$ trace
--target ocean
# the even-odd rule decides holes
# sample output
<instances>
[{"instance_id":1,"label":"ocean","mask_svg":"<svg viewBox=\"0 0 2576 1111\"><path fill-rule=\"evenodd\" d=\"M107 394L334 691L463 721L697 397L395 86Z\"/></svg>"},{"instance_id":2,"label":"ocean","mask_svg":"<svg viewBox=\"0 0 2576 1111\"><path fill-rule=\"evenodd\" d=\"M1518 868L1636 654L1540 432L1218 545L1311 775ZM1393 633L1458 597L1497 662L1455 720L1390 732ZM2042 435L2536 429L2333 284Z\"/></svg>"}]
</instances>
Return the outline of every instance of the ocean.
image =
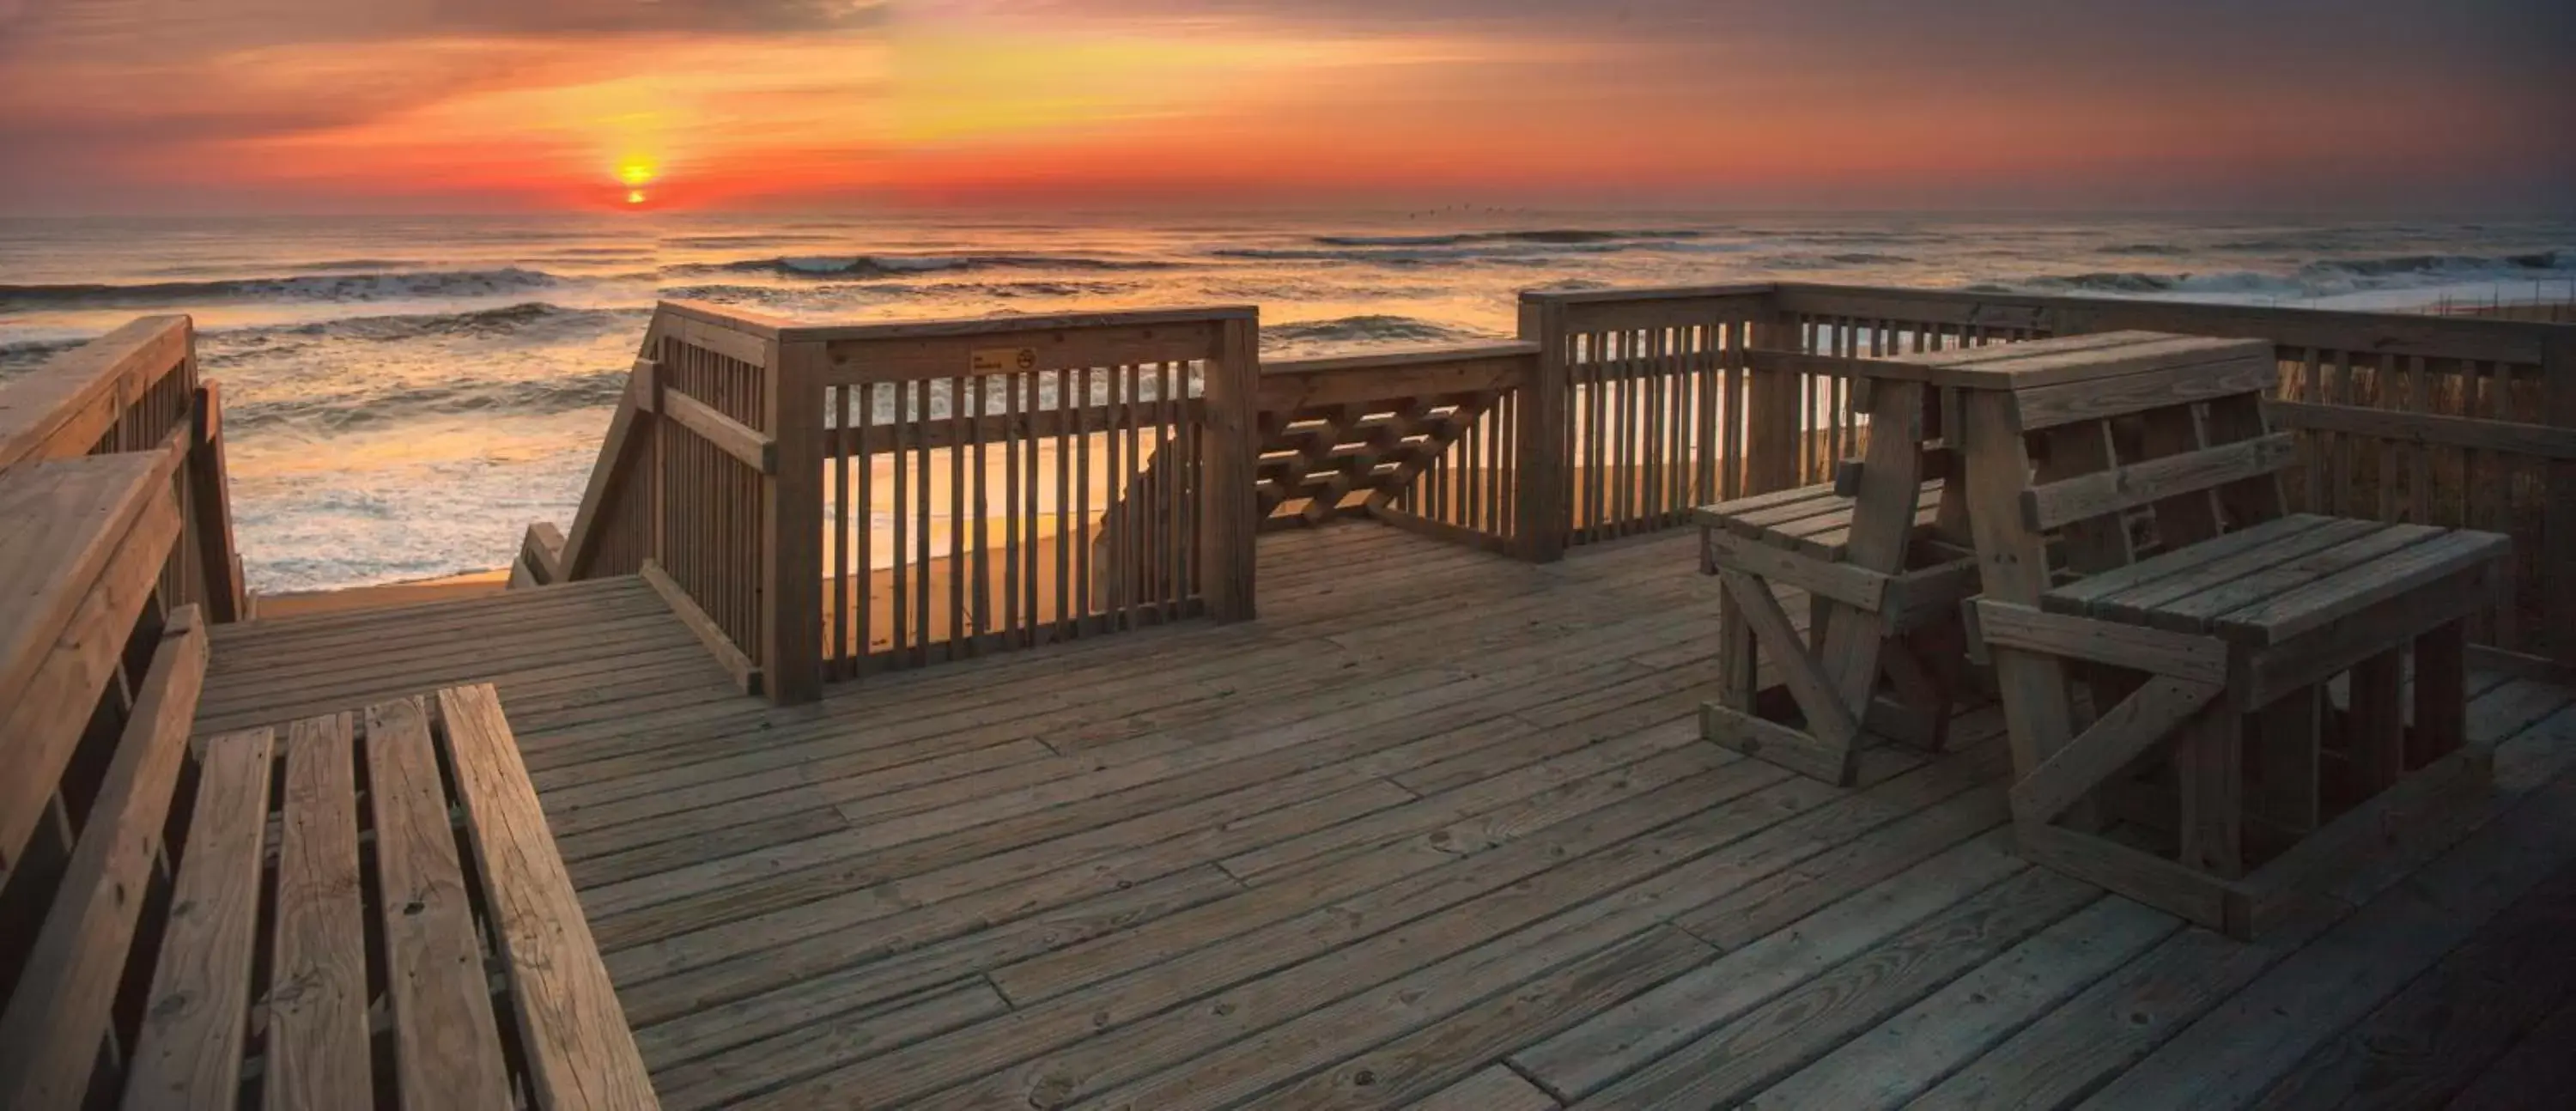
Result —
<instances>
[{"instance_id":1,"label":"ocean","mask_svg":"<svg viewBox=\"0 0 2576 1111\"><path fill-rule=\"evenodd\" d=\"M0 219L0 380L139 314L192 313L205 374L222 380L238 539L251 589L272 594L417 579L506 565L528 521L568 523L655 299L698 298L806 320L877 320L1207 303L1260 304L1266 355L1298 356L1509 337L1516 290L1783 279L2347 308L2414 309L2439 301L2576 297L2576 220L2323 222L2277 218L1731 214L1537 212L1464 207L1413 213L1145 217L718 216L645 213L571 217L132 219Z\"/></svg>"}]
</instances>

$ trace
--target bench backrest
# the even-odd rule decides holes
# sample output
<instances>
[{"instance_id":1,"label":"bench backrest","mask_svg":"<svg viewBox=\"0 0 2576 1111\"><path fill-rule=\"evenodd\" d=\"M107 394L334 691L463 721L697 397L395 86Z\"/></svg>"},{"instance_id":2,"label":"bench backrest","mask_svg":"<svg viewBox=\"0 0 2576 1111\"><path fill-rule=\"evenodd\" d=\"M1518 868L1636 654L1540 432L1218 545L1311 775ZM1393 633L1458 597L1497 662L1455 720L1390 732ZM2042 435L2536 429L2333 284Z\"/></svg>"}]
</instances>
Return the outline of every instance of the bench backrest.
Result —
<instances>
[{"instance_id":1,"label":"bench backrest","mask_svg":"<svg viewBox=\"0 0 2576 1111\"><path fill-rule=\"evenodd\" d=\"M209 650L196 606L164 611L158 589L182 530L168 453L134 452L22 463L0 473L0 641L0 883L0 1107L78 1106L94 1075L118 1075L140 1018L137 968L148 969L160 933L172 859L163 832L186 817L170 805L190 767L186 741Z\"/></svg>"},{"instance_id":2,"label":"bench backrest","mask_svg":"<svg viewBox=\"0 0 2576 1111\"><path fill-rule=\"evenodd\" d=\"M2067 571L2093 573L2134 562L2144 552L2174 549L2281 516L2284 510L2280 473L2296 460L2292 434L2271 432L2262 406L2279 373L2271 349L2263 342L2121 332L1905 357L1990 420L2008 425L2021 441L2019 460L2000 439L1986 441L1992 466L2028 477L2006 504L1972 506L1983 528L2001 528L2032 544L2054 540ZM2131 527L2139 516L2153 523L2148 529Z\"/></svg>"}]
</instances>

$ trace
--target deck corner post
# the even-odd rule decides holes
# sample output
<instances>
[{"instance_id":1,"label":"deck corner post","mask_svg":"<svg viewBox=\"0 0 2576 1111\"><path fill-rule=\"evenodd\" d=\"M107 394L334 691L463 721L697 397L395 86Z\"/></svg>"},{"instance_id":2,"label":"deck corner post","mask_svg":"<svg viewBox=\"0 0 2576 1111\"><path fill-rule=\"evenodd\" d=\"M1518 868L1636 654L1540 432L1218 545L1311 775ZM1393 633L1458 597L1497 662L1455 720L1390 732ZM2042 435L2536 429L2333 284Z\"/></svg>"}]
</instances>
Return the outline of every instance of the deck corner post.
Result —
<instances>
[{"instance_id":1,"label":"deck corner post","mask_svg":"<svg viewBox=\"0 0 2576 1111\"><path fill-rule=\"evenodd\" d=\"M1514 437L1516 474L1513 554L1528 562L1553 562L1563 558L1568 542L1567 494L1569 489L1567 405L1568 379L1565 311L1562 301L1525 292L1520 295L1518 338L1539 347L1517 404Z\"/></svg>"},{"instance_id":2,"label":"deck corner post","mask_svg":"<svg viewBox=\"0 0 2576 1111\"><path fill-rule=\"evenodd\" d=\"M2543 549L2538 583L2545 593L2544 610L2548 632L2546 652L2561 664L2576 664L2576 461L2561 457L2548 462L2543 491L2549 491L2543 523ZM2560 428L2576 429L2576 325L2549 325L2544 336L2540 364L2545 424ZM2503 604L2513 606L2516 600L2508 595Z\"/></svg>"},{"instance_id":3,"label":"deck corner post","mask_svg":"<svg viewBox=\"0 0 2576 1111\"><path fill-rule=\"evenodd\" d=\"M822 504L823 490L821 372L825 356L823 343L784 335L767 343L768 386L762 430L775 440L777 468L761 482L761 614L763 643L760 663L771 699L778 704L808 703L820 697L822 670Z\"/></svg>"},{"instance_id":4,"label":"deck corner post","mask_svg":"<svg viewBox=\"0 0 2576 1111\"><path fill-rule=\"evenodd\" d=\"M1203 597L1208 615L1221 622L1251 620L1256 614L1256 531L1260 514L1256 481L1259 440L1256 427L1259 366L1257 309L1220 321L1216 356L1208 360L1204 370L1200 555Z\"/></svg>"}]
</instances>

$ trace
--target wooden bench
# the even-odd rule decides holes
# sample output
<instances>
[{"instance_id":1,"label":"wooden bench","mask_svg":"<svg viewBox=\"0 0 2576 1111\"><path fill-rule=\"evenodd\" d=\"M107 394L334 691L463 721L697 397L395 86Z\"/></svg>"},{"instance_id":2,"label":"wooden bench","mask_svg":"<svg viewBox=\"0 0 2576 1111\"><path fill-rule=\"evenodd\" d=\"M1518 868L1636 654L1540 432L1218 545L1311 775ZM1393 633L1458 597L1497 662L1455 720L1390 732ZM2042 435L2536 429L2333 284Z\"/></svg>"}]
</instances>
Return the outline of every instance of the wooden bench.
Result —
<instances>
[{"instance_id":1,"label":"wooden bench","mask_svg":"<svg viewBox=\"0 0 2576 1111\"><path fill-rule=\"evenodd\" d=\"M2241 937L2256 934L2315 883L2377 851L2392 832L2482 786L2490 758L2465 740L2464 617L2495 602L2509 541L2494 534L2285 514L2280 472L2294 459L2289 435L2270 431L2263 406L2278 369L2265 343L2130 333L2023 344L2003 356L1913 356L1935 383L1958 390L1965 426L1970 516L1985 582L1970 624L1992 657L2011 734L2017 778L2009 794L2023 851L2040 862ZM2333 708L2324 694L2338 680L2348 689L2347 707ZM2403 703L2411 656L2413 726Z\"/></svg>"},{"instance_id":2,"label":"wooden bench","mask_svg":"<svg viewBox=\"0 0 2576 1111\"><path fill-rule=\"evenodd\" d=\"M655 1108L657 1102L492 687L481 684L288 724L186 740L194 690L177 691L122 743L0 1027L0 1107L232 1108L255 1094L267 1108Z\"/></svg>"},{"instance_id":3,"label":"wooden bench","mask_svg":"<svg viewBox=\"0 0 2576 1111\"><path fill-rule=\"evenodd\" d=\"M1842 464L1836 483L1761 494L1698 509L1703 570L1722 579L1719 698L1702 707L1703 735L1718 743L1840 786L1853 782L1864 729L1937 749L1946 729L1964 647L1957 629L1958 603L1975 592L1976 563L1969 552L1952 454L1941 446L1940 411L1921 381L1861 379L1855 404L1871 416L1866 457ZM1803 589L1811 599L1807 635L1801 638L1772 590L1775 584ZM1759 661L1769 659L1779 684L1764 689L1757 678Z\"/></svg>"}]
</instances>

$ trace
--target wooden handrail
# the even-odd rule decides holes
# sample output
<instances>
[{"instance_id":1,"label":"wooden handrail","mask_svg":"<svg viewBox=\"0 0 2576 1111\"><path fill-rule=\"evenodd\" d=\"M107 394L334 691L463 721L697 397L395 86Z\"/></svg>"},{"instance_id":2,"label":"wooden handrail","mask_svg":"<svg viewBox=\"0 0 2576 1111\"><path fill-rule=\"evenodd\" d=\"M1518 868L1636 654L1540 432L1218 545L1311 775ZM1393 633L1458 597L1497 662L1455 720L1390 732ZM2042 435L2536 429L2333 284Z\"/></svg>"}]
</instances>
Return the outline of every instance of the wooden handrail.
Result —
<instances>
[{"instance_id":1,"label":"wooden handrail","mask_svg":"<svg viewBox=\"0 0 2576 1111\"><path fill-rule=\"evenodd\" d=\"M2108 298L1779 283L1775 291L1781 310L1821 315L2040 329L2059 334L2133 329L2238 338L2259 338L2284 346L2312 346L2395 354L2537 363L2551 329L2565 325L2447 316Z\"/></svg>"},{"instance_id":2,"label":"wooden handrail","mask_svg":"<svg viewBox=\"0 0 2576 1111\"><path fill-rule=\"evenodd\" d=\"M141 317L95 340L56 356L42 367L0 385L0 470L34 459L57 458L88 453L123 417L127 407L157 381L193 363L193 331L187 316Z\"/></svg>"},{"instance_id":3,"label":"wooden handrail","mask_svg":"<svg viewBox=\"0 0 2576 1111\"><path fill-rule=\"evenodd\" d=\"M1520 341L1270 362L1249 378L1247 399L1176 398L1154 418L1216 428L1238 409L1266 448L1251 473L1204 478L1253 488L1262 511L1303 498L1301 519L1359 513L1450 539L1544 561L1571 543L1684 524L1690 504L1819 481L1867 432L1852 414L1859 367L1908 350L2134 328L2273 342L2290 377L2305 350L2310 377L2343 358L2394 390L2425 374L2489 368L2497 406L2509 379L2513 410L2407 411L2392 394L2365 401L2284 393L2278 413L2308 452L2322 436L2384 452L2464 451L2524 460L2559 486L2576 486L2576 359L2569 326L2530 322L1781 282L1525 293ZM777 671L771 653L803 651L804 631L779 619L819 556L799 538L822 530L805 507L867 497L868 467L911 452L915 513L928 452L939 455L939 498L958 498L967 455L1011 442L1070 452L1122 418L1108 408L1054 393L895 419L967 382L1108 365L1198 364L1219 336L1250 329L1256 310L1240 306L915 322L810 324L700 303L666 302L660 308L561 552L538 543L523 558L530 582L632 573L649 557L675 587L739 590L739 596L697 598L709 626L726 628L753 670ZM693 474L655 445L675 435L747 470L761 501L726 519L749 531L735 557L667 551L691 510L666 503L664 484ZM673 395L670 367L654 362L664 343L705 365L760 375L750 393ZM2559 496L2534 534L2545 575L2576 583L2576 499ZM1443 473L1461 478L1456 504L1481 506L1475 525L1418 514L1404 491ZM1177 502L1153 469L1097 496ZM2553 623L2576 629L2576 589L2550 588ZM814 477L830 471L843 488L824 492Z\"/></svg>"},{"instance_id":4,"label":"wooden handrail","mask_svg":"<svg viewBox=\"0 0 2576 1111\"><path fill-rule=\"evenodd\" d=\"M218 623L239 620L247 609L240 560L235 549L222 440L221 401L218 383L198 380L191 319L175 315L140 318L56 357L34 371L0 385L0 473L45 461L116 452L157 452L171 457L163 474L176 476L186 542L166 567L163 582L166 604L199 603L207 620Z\"/></svg>"},{"instance_id":5,"label":"wooden handrail","mask_svg":"<svg viewBox=\"0 0 2576 1111\"><path fill-rule=\"evenodd\" d=\"M1404 350L1343 357L1265 362L1261 369L1257 407L1263 414L1321 406L1409 400L1413 398L1516 388L1527 378L1539 352L1539 345L1525 341Z\"/></svg>"}]
</instances>

